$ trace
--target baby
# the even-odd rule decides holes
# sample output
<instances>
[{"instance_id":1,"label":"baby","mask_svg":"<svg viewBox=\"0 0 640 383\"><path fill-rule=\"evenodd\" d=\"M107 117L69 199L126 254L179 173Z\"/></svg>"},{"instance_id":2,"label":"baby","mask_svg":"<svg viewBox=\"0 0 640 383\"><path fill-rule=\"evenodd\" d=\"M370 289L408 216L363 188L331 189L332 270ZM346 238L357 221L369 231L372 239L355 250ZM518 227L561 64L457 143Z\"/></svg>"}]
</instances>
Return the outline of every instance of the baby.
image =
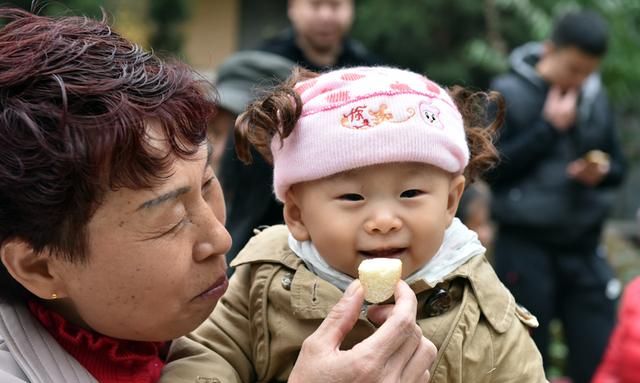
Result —
<instances>
[{"instance_id":1,"label":"baby","mask_svg":"<svg viewBox=\"0 0 640 383\"><path fill-rule=\"evenodd\" d=\"M503 110L497 95L473 94L459 87L449 92L425 77L409 71L385 67L356 67L319 74L296 71L288 82L266 97L252 104L236 123L239 156L247 158L249 142L274 165L274 188L277 198L284 203L285 226L273 226L256 235L231 264L237 268L227 292L210 317L197 331L173 344L165 379L172 382L185 381L255 382L286 381L304 340L315 330L357 275L361 261L374 258L399 258L402 262L402 279L414 289L418 302L417 324L438 349L438 356L431 369L431 382L546 382L539 352L529 336L529 329L536 326L535 318L515 302L484 257L485 250L475 235L454 216L466 182L493 164L496 154L491 138L503 115L486 127L486 103L496 101ZM347 350L377 330L364 312L341 346Z\"/></svg>"}]
</instances>

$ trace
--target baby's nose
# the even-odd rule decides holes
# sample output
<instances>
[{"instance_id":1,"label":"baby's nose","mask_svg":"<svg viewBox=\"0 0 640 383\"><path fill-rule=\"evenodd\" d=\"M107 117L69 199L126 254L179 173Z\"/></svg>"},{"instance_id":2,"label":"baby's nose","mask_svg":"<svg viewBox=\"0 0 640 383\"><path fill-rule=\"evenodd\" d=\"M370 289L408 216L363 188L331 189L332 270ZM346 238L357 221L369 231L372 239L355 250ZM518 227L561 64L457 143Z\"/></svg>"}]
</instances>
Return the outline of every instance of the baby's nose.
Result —
<instances>
[{"instance_id":1,"label":"baby's nose","mask_svg":"<svg viewBox=\"0 0 640 383\"><path fill-rule=\"evenodd\" d=\"M389 212L378 212L365 222L365 229L368 233L373 234L385 234L400 229L402 226L402 222L400 218L396 215Z\"/></svg>"}]
</instances>

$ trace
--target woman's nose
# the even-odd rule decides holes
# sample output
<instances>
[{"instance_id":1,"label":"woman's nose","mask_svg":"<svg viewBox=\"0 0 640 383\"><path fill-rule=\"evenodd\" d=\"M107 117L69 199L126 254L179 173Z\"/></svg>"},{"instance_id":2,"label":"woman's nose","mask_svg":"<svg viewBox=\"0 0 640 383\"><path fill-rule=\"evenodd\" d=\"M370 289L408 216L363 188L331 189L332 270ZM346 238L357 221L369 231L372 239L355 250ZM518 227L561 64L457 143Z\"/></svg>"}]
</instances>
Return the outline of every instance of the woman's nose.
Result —
<instances>
[{"instance_id":1,"label":"woman's nose","mask_svg":"<svg viewBox=\"0 0 640 383\"><path fill-rule=\"evenodd\" d=\"M193 254L194 259L198 262L203 261L209 257L217 255L225 255L231 246L231 236L224 226L223 222L216 215L211 207L205 204L201 212L201 218L194 224L198 225L198 239L194 245Z\"/></svg>"}]
</instances>

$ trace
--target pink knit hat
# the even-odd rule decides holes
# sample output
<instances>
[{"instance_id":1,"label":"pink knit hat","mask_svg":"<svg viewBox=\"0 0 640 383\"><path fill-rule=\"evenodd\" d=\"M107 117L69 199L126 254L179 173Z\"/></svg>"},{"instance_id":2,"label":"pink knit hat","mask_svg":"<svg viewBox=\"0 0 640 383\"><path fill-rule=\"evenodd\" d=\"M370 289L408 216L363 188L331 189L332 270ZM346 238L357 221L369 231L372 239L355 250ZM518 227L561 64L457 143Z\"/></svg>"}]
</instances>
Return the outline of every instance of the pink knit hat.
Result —
<instances>
[{"instance_id":1,"label":"pink knit hat","mask_svg":"<svg viewBox=\"0 0 640 383\"><path fill-rule=\"evenodd\" d=\"M454 103L445 90L425 77L409 71L386 67L356 67L329 72L315 78L298 83L295 88L303 102L302 114L290 136L282 142L276 137L271 144L274 167L274 186L276 197L282 201L290 186L300 182L314 180L352 169L376 164L396 162L420 162L433 165L452 173L461 173L468 163L469 151L466 141L462 118Z\"/></svg>"}]
</instances>

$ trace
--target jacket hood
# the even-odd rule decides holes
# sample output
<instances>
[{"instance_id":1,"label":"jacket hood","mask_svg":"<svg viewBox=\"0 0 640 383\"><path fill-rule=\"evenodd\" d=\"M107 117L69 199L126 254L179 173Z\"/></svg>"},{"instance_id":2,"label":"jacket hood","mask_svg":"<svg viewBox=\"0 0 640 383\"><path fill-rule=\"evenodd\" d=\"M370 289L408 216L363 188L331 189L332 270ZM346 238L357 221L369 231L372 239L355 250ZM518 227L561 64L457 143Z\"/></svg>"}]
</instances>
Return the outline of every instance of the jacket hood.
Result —
<instances>
[{"instance_id":1,"label":"jacket hood","mask_svg":"<svg viewBox=\"0 0 640 383\"><path fill-rule=\"evenodd\" d=\"M547 86L545 82L538 74L535 68L536 63L539 61L543 51L543 44L536 42L530 42L513 50L509 57L509 61L512 71L537 87L542 88Z\"/></svg>"}]
</instances>

